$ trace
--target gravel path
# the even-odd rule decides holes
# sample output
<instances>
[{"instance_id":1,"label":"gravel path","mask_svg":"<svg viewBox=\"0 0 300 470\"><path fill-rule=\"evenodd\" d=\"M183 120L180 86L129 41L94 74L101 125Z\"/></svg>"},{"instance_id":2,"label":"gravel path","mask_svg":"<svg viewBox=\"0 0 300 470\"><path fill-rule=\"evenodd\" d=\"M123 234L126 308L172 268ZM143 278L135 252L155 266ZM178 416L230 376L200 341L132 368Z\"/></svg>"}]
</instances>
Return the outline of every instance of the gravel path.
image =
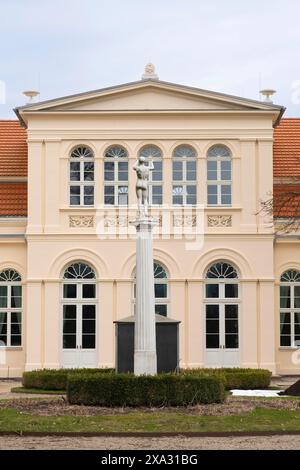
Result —
<instances>
[{"instance_id":1,"label":"gravel path","mask_svg":"<svg viewBox=\"0 0 300 470\"><path fill-rule=\"evenodd\" d=\"M148 438L140 438L134 437L130 438L98 437L80 437L76 438L60 437L21 437L15 436L0 437L0 450L22 450L37 450L41 449L54 450L139 450L202 450L206 449L217 450L229 450L234 449L249 450L283 450L287 449L292 450L300 450L300 435L287 435L289 436L229 437L224 438L208 437L198 437L188 438L181 436L176 437Z\"/></svg>"}]
</instances>

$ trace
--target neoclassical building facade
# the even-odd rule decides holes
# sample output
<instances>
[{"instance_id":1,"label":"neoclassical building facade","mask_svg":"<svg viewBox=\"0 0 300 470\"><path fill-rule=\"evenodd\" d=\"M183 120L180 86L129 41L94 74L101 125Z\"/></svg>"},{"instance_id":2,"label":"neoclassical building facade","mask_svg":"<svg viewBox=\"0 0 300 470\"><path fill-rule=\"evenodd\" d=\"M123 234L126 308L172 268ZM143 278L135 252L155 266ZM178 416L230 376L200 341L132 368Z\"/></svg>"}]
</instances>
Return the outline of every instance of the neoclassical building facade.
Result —
<instances>
[{"instance_id":1,"label":"neoclassical building facade","mask_svg":"<svg viewBox=\"0 0 300 470\"><path fill-rule=\"evenodd\" d=\"M113 367L115 362L115 321L134 314L135 252L134 228L130 224L136 212L135 174L132 168L139 154L152 161L154 166L149 189L150 212L158 221L154 239L154 269L156 312L179 321L180 367L209 367L236 366L268 369L277 374L297 374L300 370L296 347L300 338L300 250L297 234L277 235L272 218L260 210L261 203L273 194L273 185L289 184L297 175L296 169L284 152L286 140L281 138L298 120L281 120L284 110L281 106L164 82L146 75L141 81L28 105L15 109L19 121L0 121L0 336L1 348L0 373L2 377L18 377L24 370L65 367ZM287 161L290 166L286 175Z\"/></svg>"}]
</instances>

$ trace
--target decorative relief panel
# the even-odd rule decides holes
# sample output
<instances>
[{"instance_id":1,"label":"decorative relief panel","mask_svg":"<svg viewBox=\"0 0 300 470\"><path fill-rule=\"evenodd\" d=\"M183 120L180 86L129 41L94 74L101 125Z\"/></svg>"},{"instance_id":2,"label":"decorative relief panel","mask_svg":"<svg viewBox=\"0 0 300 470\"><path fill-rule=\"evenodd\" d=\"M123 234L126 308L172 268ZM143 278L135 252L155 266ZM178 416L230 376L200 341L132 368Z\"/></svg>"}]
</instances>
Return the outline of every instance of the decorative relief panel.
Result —
<instances>
[{"instance_id":1,"label":"decorative relief panel","mask_svg":"<svg viewBox=\"0 0 300 470\"><path fill-rule=\"evenodd\" d=\"M118 216L106 216L104 219L104 226L107 227L116 227L118 226L123 227L127 227L128 225L128 217L126 216L122 216L116 215Z\"/></svg>"},{"instance_id":2,"label":"decorative relief panel","mask_svg":"<svg viewBox=\"0 0 300 470\"><path fill-rule=\"evenodd\" d=\"M230 215L208 215L207 221L208 227L231 227L232 225L232 216Z\"/></svg>"},{"instance_id":3,"label":"decorative relief panel","mask_svg":"<svg viewBox=\"0 0 300 470\"><path fill-rule=\"evenodd\" d=\"M86 216L80 215L78 216L69 216L69 227L76 228L89 228L94 227L94 217L92 216Z\"/></svg>"},{"instance_id":4,"label":"decorative relief panel","mask_svg":"<svg viewBox=\"0 0 300 470\"><path fill-rule=\"evenodd\" d=\"M173 223L174 227L181 227L183 226L188 227L195 227L197 223L197 220L196 215L174 215L173 218Z\"/></svg>"}]
</instances>

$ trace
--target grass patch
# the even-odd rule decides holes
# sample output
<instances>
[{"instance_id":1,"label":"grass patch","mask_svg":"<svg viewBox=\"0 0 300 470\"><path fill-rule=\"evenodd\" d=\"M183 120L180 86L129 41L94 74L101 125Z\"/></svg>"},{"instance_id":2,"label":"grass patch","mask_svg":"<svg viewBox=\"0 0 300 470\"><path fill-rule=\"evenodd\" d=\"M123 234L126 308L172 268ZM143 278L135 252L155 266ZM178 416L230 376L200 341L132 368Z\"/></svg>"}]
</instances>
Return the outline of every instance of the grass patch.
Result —
<instances>
[{"instance_id":1,"label":"grass patch","mask_svg":"<svg viewBox=\"0 0 300 470\"><path fill-rule=\"evenodd\" d=\"M13 393L33 394L58 395L65 395L67 391L63 390L47 390L34 388L16 387L15 387L11 389L12 394Z\"/></svg>"},{"instance_id":2,"label":"grass patch","mask_svg":"<svg viewBox=\"0 0 300 470\"><path fill-rule=\"evenodd\" d=\"M24 432L127 432L208 432L259 431L300 431L300 411L280 410L271 410L258 407L253 411L243 416L196 416L178 412L169 412L139 413L120 415L91 416L87 417L69 416L50 417L29 415L22 414L14 409L6 409L0 410L0 431L13 432L19 433Z\"/></svg>"}]
</instances>

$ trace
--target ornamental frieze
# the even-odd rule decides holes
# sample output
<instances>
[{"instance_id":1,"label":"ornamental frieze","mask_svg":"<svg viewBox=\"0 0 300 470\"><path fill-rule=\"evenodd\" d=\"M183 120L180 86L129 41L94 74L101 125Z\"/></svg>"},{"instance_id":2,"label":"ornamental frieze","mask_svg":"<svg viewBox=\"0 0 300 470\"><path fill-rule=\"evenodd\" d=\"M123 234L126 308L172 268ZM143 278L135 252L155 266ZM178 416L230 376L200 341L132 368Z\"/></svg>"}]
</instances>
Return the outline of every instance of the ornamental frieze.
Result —
<instances>
[{"instance_id":1,"label":"ornamental frieze","mask_svg":"<svg viewBox=\"0 0 300 470\"><path fill-rule=\"evenodd\" d=\"M207 221L208 227L231 227L232 225L232 216L230 215L208 215Z\"/></svg>"}]
</instances>

